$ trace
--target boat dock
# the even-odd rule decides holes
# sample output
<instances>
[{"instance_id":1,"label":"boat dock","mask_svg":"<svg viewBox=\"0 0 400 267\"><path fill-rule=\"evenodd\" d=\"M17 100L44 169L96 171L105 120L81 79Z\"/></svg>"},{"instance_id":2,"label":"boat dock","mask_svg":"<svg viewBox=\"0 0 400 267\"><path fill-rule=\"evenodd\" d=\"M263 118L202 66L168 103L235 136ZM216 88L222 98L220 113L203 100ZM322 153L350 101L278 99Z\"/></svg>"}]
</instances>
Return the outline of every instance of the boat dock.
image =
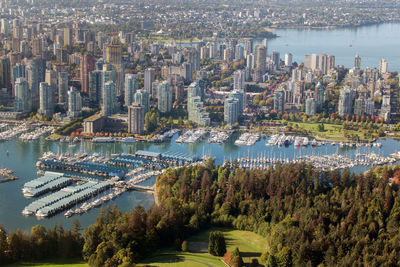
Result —
<instances>
[{"instance_id":1,"label":"boat dock","mask_svg":"<svg viewBox=\"0 0 400 267\"><path fill-rule=\"evenodd\" d=\"M48 171L44 173L44 175L36 179L30 181L24 184L22 191L24 195L31 192L33 190L37 190L42 187L55 180L63 176L63 173L51 172Z\"/></svg>"},{"instance_id":2,"label":"boat dock","mask_svg":"<svg viewBox=\"0 0 400 267\"><path fill-rule=\"evenodd\" d=\"M42 195L48 192L57 190L65 187L72 184L73 183L73 179L65 177L60 176L60 177L44 185L37 188L34 188L26 192L24 192L24 196L28 198L35 197Z\"/></svg>"},{"instance_id":3,"label":"boat dock","mask_svg":"<svg viewBox=\"0 0 400 267\"><path fill-rule=\"evenodd\" d=\"M59 212L75 205L87 199L95 196L101 192L113 186L113 182L99 182L91 181L86 183L75 186L71 186L64 188L59 191L37 200L28 205L22 212L25 215L32 215L34 214L38 217L47 217L55 214Z\"/></svg>"},{"instance_id":4,"label":"boat dock","mask_svg":"<svg viewBox=\"0 0 400 267\"><path fill-rule=\"evenodd\" d=\"M197 142L202 138L208 133L207 131L202 129L197 129L199 130L189 130L184 133L177 138L175 142L178 143L193 143Z\"/></svg>"},{"instance_id":5,"label":"boat dock","mask_svg":"<svg viewBox=\"0 0 400 267\"><path fill-rule=\"evenodd\" d=\"M240 146L253 146L256 142L260 140L261 135L257 133L254 134L250 133L244 133L239 136L239 137L234 143L235 145Z\"/></svg>"}]
</instances>

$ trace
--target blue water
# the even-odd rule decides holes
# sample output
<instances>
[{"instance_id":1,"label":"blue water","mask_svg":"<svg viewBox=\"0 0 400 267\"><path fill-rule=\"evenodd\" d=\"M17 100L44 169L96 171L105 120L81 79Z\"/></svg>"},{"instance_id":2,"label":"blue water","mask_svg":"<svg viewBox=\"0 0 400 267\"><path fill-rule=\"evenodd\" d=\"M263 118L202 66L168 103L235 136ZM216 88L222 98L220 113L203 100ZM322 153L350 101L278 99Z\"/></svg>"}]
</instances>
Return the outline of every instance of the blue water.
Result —
<instances>
[{"instance_id":1,"label":"blue water","mask_svg":"<svg viewBox=\"0 0 400 267\"><path fill-rule=\"evenodd\" d=\"M55 223L70 227L74 218L78 218L83 227L93 223L98 214L98 209L94 209L85 214L67 219L61 214L50 218L38 221L35 217L24 217L21 213L24 207L32 201L24 198L21 192L22 185L26 182L37 177L35 165L38 158L48 151L52 151L56 153L65 152L74 153L78 151L84 151L90 153L97 152L106 155L113 153L133 153L138 150L145 150L157 152L171 151L176 152L185 152L195 156L210 155L216 157L216 164L220 164L227 160L232 160L239 157L264 155L291 159L295 156L309 154L326 154L339 153L343 155L353 156L357 152L356 148L341 148L329 145L313 148L311 146L307 147L296 148L292 145L288 147L266 147L265 144L268 138L263 138L251 147L234 145L237 135L232 136L224 145L209 144L206 139L198 143L192 144L175 144L176 134L170 142L154 144L147 143L123 144L118 143L112 144L94 144L88 142L71 147L66 144L47 141L43 139L27 142L16 139L0 144L0 168L10 168L14 171L19 180L11 182L0 184L0 223L8 230L19 228L23 230L28 230L34 225L39 223L51 228ZM115 200L108 203L108 205L116 204L123 211L128 211L139 205L149 208L154 202L153 194L139 192L128 192ZM358 152L374 152L385 156L394 152L400 146L398 141L388 139L381 140L382 148L359 148ZM143 182L143 185L151 185L155 183L155 178ZM357 172L368 169L360 167L353 170ZM8 150L9 154L4 153Z\"/></svg>"},{"instance_id":2,"label":"blue water","mask_svg":"<svg viewBox=\"0 0 400 267\"><path fill-rule=\"evenodd\" d=\"M268 47L268 54L275 50L280 52L283 59L285 53L293 53L293 60L299 62L304 62L304 55L315 53L325 53L329 55L335 55L337 65L343 65L346 67L354 67L354 57L357 53L362 59L362 68L367 67L379 67L379 62L381 58L385 58L388 62L388 67L389 71L400 71L400 40L399 36L400 32L400 24L382 24L376 25L350 28L328 29L279 29L274 32L280 37L269 40Z\"/></svg>"},{"instance_id":3,"label":"blue water","mask_svg":"<svg viewBox=\"0 0 400 267\"><path fill-rule=\"evenodd\" d=\"M362 58L361 67L379 68L379 62L383 57L388 63L388 71L400 71L400 24L394 23L383 24L368 26L331 29L275 29L274 32L279 37L268 40L268 55L275 51L279 51L283 60L285 53L292 53L294 62L300 63L304 62L304 55L315 53L318 54L325 53L328 55L334 55L336 60L336 65L343 65L348 68L354 67L354 58L357 53ZM262 40L255 40L255 45L260 44ZM188 46L191 44L185 43L181 46Z\"/></svg>"}]
</instances>

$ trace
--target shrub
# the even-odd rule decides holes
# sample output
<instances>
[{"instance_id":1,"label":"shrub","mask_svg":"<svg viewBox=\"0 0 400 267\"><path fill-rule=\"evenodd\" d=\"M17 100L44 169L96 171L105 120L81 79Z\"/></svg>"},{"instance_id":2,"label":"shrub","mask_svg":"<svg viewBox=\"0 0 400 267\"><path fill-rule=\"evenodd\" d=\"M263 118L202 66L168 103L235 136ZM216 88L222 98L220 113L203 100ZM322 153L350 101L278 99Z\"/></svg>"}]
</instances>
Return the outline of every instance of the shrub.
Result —
<instances>
[{"instance_id":1,"label":"shrub","mask_svg":"<svg viewBox=\"0 0 400 267\"><path fill-rule=\"evenodd\" d=\"M223 232L215 231L213 232L211 232L209 236L209 245L208 249L209 253L215 256L223 256L226 252L226 244L225 239L222 233Z\"/></svg>"},{"instance_id":2,"label":"shrub","mask_svg":"<svg viewBox=\"0 0 400 267\"><path fill-rule=\"evenodd\" d=\"M181 249L183 252L187 252L188 250L188 242L187 241L183 241L182 244Z\"/></svg>"}]
</instances>

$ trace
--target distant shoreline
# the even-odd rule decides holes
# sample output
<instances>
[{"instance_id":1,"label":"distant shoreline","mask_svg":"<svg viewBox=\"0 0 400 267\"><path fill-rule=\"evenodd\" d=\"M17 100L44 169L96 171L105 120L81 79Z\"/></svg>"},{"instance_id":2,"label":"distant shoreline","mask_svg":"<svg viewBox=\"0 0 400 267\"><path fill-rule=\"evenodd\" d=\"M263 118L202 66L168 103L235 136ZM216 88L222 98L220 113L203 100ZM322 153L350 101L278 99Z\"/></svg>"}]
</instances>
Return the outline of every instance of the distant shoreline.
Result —
<instances>
[{"instance_id":1,"label":"distant shoreline","mask_svg":"<svg viewBox=\"0 0 400 267\"><path fill-rule=\"evenodd\" d=\"M377 26L385 24L400 24L400 19L399 21L385 22L372 23L368 23L357 25L340 25L320 26L304 26L300 25L296 26L272 26L269 28L276 30L284 30L288 29L301 30L311 29L316 30L333 30L340 29L353 28L357 28L373 26Z\"/></svg>"}]
</instances>

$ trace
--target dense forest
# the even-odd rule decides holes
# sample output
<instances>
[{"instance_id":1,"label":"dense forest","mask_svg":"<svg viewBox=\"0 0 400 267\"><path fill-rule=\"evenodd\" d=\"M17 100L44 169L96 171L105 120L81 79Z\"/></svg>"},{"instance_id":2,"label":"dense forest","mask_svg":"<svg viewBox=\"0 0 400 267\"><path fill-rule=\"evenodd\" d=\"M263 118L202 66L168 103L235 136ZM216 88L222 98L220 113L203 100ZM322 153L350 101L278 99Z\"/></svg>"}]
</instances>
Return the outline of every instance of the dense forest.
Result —
<instances>
[{"instance_id":1,"label":"dense forest","mask_svg":"<svg viewBox=\"0 0 400 267\"><path fill-rule=\"evenodd\" d=\"M148 210L138 207L130 213L121 214L117 208L102 209L95 223L87 228L82 235L82 256L92 266L130 266L154 252L157 248L174 245L179 248L184 240L193 233L211 226L222 226L255 232L266 237L269 243L262 256L265 266L400 266L400 196L398 187L400 174L400 166L392 167L380 167L359 175L351 174L348 170L323 172L319 171L310 165L302 163L278 165L263 172L246 170L237 168L235 163L216 166L211 158L201 165L169 169L156 180L159 203ZM13 245L10 236L16 233L10 233L7 240L0 234L1 257L14 256L8 260L19 259L23 254L14 251L22 248ZM76 243L81 241L76 229L69 232ZM59 237L65 235L56 230L48 230L44 236L53 236L55 231ZM22 237L29 243L39 242L33 237ZM57 246L53 245L46 253L57 253ZM34 256L35 245L30 245Z\"/></svg>"}]
</instances>

